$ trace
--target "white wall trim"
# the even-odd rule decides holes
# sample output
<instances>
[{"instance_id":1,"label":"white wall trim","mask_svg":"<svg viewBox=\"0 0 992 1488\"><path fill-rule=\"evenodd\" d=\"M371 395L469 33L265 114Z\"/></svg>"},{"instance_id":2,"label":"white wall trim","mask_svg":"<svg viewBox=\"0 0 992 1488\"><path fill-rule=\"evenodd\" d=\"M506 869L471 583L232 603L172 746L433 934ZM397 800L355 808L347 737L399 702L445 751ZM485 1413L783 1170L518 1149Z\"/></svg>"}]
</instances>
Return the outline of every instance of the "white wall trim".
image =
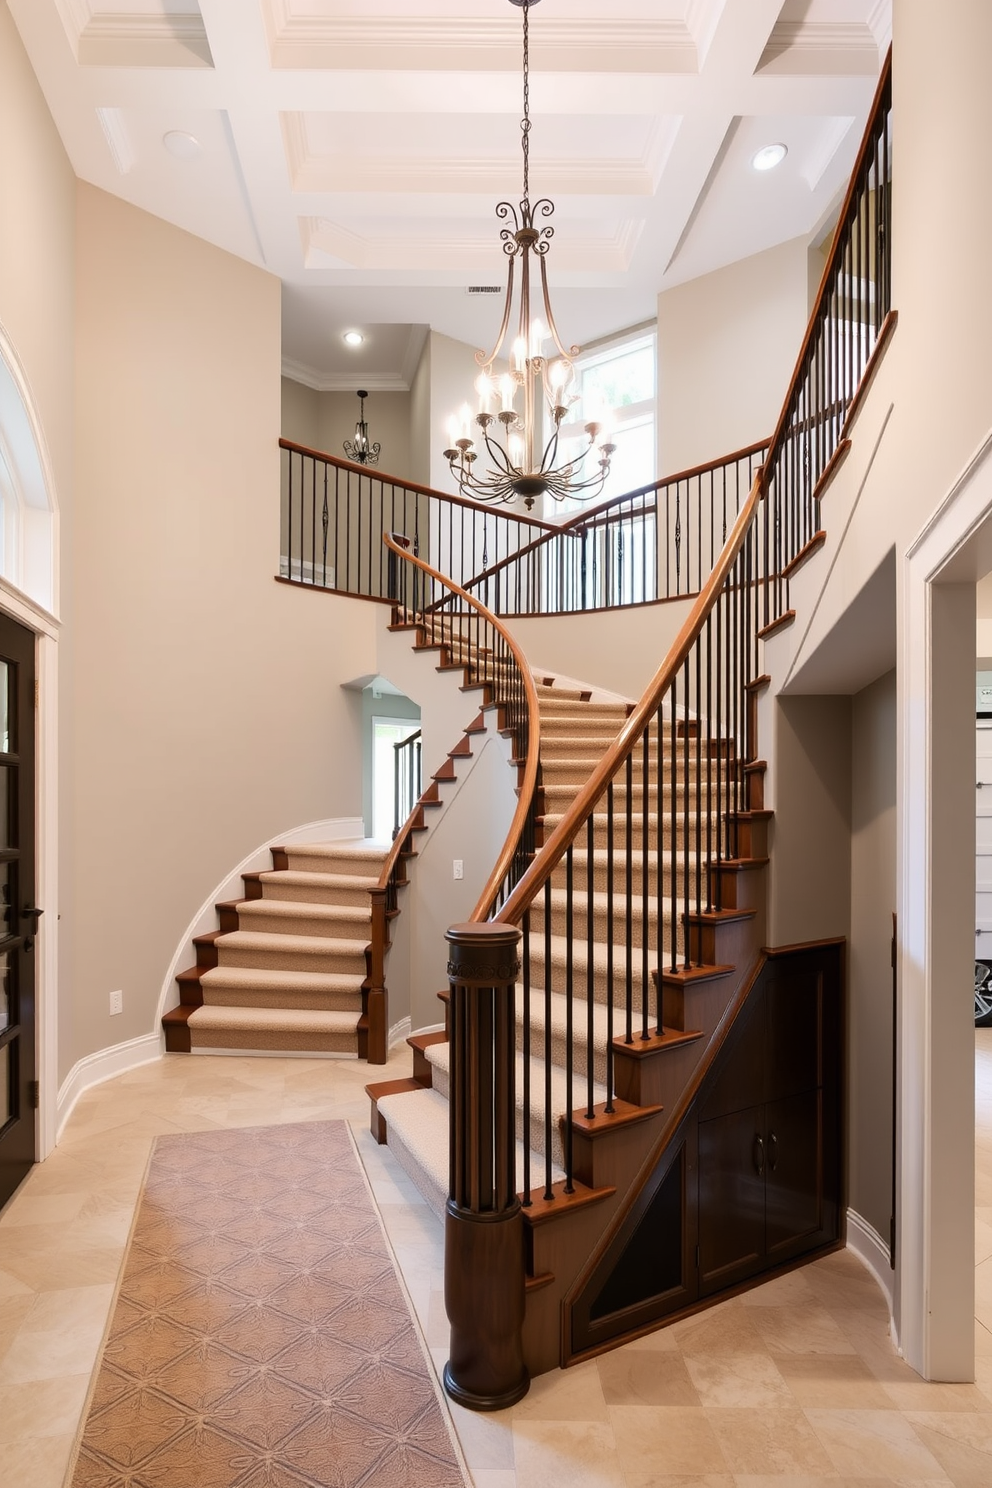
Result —
<instances>
[{"instance_id":1,"label":"white wall trim","mask_svg":"<svg viewBox=\"0 0 992 1488\"><path fill-rule=\"evenodd\" d=\"M162 983L155 1019L157 1029L165 1012L178 1004L179 995L175 979L182 966L190 962L192 941L195 936L217 929L216 903L232 898L244 898L241 874L272 868L271 848L278 845L333 841L365 836L362 817L348 817L314 821L276 834L246 856L207 896L187 926L177 946Z\"/></svg>"},{"instance_id":2,"label":"white wall trim","mask_svg":"<svg viewBox=\"0 0 992 1488\"><path fill-rule=\"evenodd\" d=\"M161 1058L164 1046L163 1036L158 1032L144 1035L86 1056L74 1065L58 1092L57 1111L57 1139L61 1138L66 1124L80 1096L90 1088L114 1077Z\"/></svg>"},{"instance_id":3,"label":"white wall trim","mask_svg":"<svg viewBox=\"0 0 992 1488\"><path fill-rule=\"evenodd\" d=\"M407 1016L390 1027L387 1048L392 1048L406 1040L411 1032L411 1018Z\"/></svg>"},{"instance_id":4,"label":"white wall trim","mask_svg":"<svg viewBox=\"0 0 992 1488\"><path fill-rule=\"evenodd\" d=\"M847 1247L872 1274L886 1298L894 1330L895 1273L890 1264L890 1252L888 1246L874 1227L857 1212L849 1208L847 1212Z\"/></svg>"},{"instance_id":5,"label":"white wall trim","mask_svg":"<svg viewBox=\"0 0 992 1488\"><path fill-rule=\"evenodd\" d=\"M964 678L974 678L974 582L992 545L992 433L988 434L908 548L898 573L898 767L897 796L899 1068L897 1187L898 1232L895 1313L904 1356L926 1379L965 1380L974 1378L974 1147L973 1026L961 976L970 984L970 971L958 964L972 924L966 876L974 871L974 855L962 856L972 804L960 730L964 716L974 717Z\"/></svg>"}]
</instances>

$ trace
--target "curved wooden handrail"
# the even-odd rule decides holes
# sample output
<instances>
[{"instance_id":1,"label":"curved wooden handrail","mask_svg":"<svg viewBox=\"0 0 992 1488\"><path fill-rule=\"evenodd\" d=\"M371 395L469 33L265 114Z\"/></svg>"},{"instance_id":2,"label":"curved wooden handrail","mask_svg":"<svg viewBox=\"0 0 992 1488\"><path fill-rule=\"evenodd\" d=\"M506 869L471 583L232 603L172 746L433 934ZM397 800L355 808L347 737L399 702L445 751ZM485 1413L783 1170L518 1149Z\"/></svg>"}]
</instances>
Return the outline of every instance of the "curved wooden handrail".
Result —
<instances>
[{"instance_id":1,"label":"curved wooden handrail","mask_svg":"<svg viewBox=\"0 0 992 1488\"><path fill-rule=\"evenodd\" d=\"M508 509L483 507L479 503L398 477L381 473L378 468L354 463L327 452L314 449L280 437L278 442L280 448L314 459L351 473L379 481L389 486L472 510L479 515L491 514L504 517L519 524L549 532L559 531L558 525Z\"/></svg>"},{"instance_id":2,"label":"curved wooden handrail","mask_svg":"<svg viewBox=\"0 0 992 1488\"><path fill-rule=\"evenodd\" d=\"M623 764L659 706L699 635L739 553L761 498L763 469L758 469L751 489L718 560L660 667L634 710L584 786L578 793L560 822L525 875L518 883L495 919L501 923L517 924L545 884L577 833L619 768Z\"/></svg>"},{"instance_id":3,"label":"curved wooden handrail","mask_svg":"<svg viewBox=\"0 0 992 1488\"><path fill-rule=\"evenodd\" d=\"M476 921L484 918L510 867L536 791L540 756L540 718L536 684L520 646L511 633L489 609L456 583L396 541L391 533L382 536L385 546L463 600L493 627L506 644L522 677L529 721L527 754L515 812L506 838L471 918ZM380 877L379 888L385 888L397 861L409 822L395 840Z\"/></svg>"},{"instance_id":4,"label":"curved wooden handrail","mask_svg":"<svg viewBox=\"0 0 992 1488\"><path fill-rule=\"evenodd\" d=\"M770 472L779 445L787 429L792 401L797 389L801 386L804 363L820 321L821 312L835 281L838 259L849 214L861 187L861 175L872 139L874 122L878 116L886 89L891 84L892 50L890 45L882 68L868 117L868 126L864 133L845 197L838 217L830 253L825 263L813 308L793 373L787 386L788 390L764 463L765 470Z\"/></svg>"}]
</instances>

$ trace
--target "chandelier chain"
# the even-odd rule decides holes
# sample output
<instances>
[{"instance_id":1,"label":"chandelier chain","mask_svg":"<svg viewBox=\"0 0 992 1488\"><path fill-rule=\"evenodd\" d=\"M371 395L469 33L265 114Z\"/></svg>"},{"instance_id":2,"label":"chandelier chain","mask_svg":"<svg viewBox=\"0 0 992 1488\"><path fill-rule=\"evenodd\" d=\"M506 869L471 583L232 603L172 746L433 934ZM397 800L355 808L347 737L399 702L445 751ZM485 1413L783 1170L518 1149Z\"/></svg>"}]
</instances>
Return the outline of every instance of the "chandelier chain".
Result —
<instances>
[{"instance_id":1,"label":"chandelier chain","mask_svg":"<svg viewBox=\"0 0 992 1488\"><path fill-rule=\"evenodd\" d=\"M525 203L529 203L529 136L531 127L530 114L529 51L529 0L524 0L523 9L523 91L524 115L521 122L523 162L523 198Z\"/></svg>"}]
</instances>

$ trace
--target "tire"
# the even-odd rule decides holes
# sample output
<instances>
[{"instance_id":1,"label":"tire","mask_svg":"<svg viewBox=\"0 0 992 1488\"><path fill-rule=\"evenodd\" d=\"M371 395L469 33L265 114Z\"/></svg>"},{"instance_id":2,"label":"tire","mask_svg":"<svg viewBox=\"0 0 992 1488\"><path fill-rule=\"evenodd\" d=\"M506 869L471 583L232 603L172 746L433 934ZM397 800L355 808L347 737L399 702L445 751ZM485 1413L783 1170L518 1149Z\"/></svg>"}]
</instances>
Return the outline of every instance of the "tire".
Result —
<instances>
[{"instance_id":1,"label":"tire","mask_svg":"<svg viewBox=\"0 0 992 1488\"><path fill-rule=\"evenodd\" d=\"M992 963L975 960L975 1002L974 1019L976 1027L992 1027Z\"/></svg>"}]
</instances>

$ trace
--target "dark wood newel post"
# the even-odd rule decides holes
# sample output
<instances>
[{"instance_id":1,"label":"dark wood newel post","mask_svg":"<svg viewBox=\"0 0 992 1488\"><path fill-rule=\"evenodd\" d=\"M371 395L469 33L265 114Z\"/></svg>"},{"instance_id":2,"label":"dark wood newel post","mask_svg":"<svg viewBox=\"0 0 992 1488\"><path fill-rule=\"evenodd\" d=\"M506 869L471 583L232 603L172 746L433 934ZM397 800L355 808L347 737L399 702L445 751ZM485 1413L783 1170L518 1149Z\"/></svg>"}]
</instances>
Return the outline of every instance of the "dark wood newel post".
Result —
<instances>
[{"instance_id":1,"label":"dark wood newel post","mask_svg":"<svg viewBox=\"0 0 992 1488\"><path fill-rule=\"evenodd\" d=\"M451 1328L449 1360L444 1371L444 1388L460 1405L477 1410L498 1410L516 1403L530 1388L522 1347L525 1288L523 1219L516 1186L514 986L519 969L519 929L486 922L453 925L446 933L450 990L450 1169L445 1238L445 1304Z\"/></svg>"},{"instance_id":2,"label":"dark wood newel post","mask_svg":"<svg viewBox=\"0 0 992 1488\"><path fill-rule=\"evenodd\" d=\"M385 955L388 939L388 927L389 889L376 887L370 890L371 906L371 939L368 957L369 973L367 981L366 1001L365 1058L369 1064L384 1064L388 1057L388 998L385 982ZM360 1045L359 1054L363 1052Z\"/></svg>"}]
</instances>

